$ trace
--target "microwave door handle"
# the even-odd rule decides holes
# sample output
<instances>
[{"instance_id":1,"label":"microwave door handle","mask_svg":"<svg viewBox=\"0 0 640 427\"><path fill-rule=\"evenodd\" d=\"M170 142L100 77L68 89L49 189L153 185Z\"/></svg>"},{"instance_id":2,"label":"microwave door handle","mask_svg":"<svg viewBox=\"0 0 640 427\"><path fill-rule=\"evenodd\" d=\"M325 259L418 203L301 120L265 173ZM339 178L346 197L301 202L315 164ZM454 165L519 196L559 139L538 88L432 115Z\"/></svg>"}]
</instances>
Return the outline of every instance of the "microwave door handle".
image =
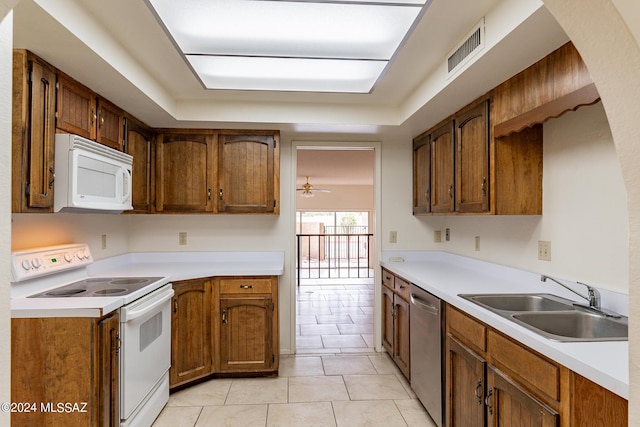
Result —
<instances>
[{"instance_id":1,"label":"microwave door handle","mask_svg":"<svg viewBox=\"0 0 640 427\"><path fill-rule=\"evenodd\" d=\"M122 176L122 183L123 189L122 200L123 202L129 199L130 199L132 188L129 184L129 180L131 179L131 173L128 169L124 168L120 168L120 172Z\"/></svg>"}]
</instances>

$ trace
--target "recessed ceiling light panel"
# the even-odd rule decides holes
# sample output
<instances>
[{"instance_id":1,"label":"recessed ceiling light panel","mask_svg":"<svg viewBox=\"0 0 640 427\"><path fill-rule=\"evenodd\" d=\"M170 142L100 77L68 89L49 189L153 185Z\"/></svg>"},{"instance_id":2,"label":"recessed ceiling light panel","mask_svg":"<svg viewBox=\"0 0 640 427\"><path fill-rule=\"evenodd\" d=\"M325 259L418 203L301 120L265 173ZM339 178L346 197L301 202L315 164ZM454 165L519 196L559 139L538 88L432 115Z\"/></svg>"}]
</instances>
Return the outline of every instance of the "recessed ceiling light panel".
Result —
<instances>
[{"instance_id":1,"label":"recessed ceiling light panel","mask_svg":"<svg viewBox=\"0 0 640 427\"><path fill-rule=\"evenodd\" d=\"M220 89L268 90L295 91L367 93L370 89L386 65L386 61L362 61L335 59L285 58L187 55L188 61L197 72L206 87Z\"/></svg>"},{"instance_id":2,"label":"recessed ceiling light panel","mask_svg":"<svg viewBox=\"0 0 640 427\"><path fill-rule=\"evenodd\" d=\"M334 0L330 1L292 0L146 0L206 88L219 88L261 90L306 90L299 83L303 81L314 82L308 90L317 91L321 74L328 80L327 87L335 86L336 81L353 82L357 85L349 90L346 85L339 91L362 92L362 74L345 75L340 79L333 78L338 70L350 73L357 62L348 61L341 64L334 60L364 60L358 69L379 70L372 82L367 76L369 86L365 92L369 92L384 69L385 61L390 61L430 0ZM229 62L213 59L237 57L248 58L261 57L273 59L264 63L289 64L295 70L275 78L273 70L260 69L269 76L255 80L247 86L228 87L231 82L250 82L253 77L247 78L244 73L222 79L229 83L210 85L213 76L227 76L226 69L212 72L213 68ZM319 70L308 69L309 78L291 77L291 74L311 64ZM230 61L235 65L224 65L228 68L250 60ZM275 81L282 82L286 87L276 89ZM257 81L270 82L267 86L261 88ZM201 70L199 66L206 63L207 71ZM279 71L287 69L278 65L275 69ZM306 61L293 61L292 58L300 58ZM298 89L287 89L293 85ZM313 61L322 59L330 61Z\"/></svg>"}]
</instances>

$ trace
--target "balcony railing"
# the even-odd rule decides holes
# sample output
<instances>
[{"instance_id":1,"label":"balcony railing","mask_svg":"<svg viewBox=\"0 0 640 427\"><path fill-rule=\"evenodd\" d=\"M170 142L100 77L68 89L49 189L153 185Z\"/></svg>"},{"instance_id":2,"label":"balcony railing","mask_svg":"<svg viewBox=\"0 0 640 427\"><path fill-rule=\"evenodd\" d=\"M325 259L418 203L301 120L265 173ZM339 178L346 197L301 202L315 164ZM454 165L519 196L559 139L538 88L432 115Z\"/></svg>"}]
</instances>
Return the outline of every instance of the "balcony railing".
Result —
<instances>
[{"instance_id":1,"label":"balcony railing","mask_svg":"<svg viewBox=\"0 0 640 427\"><path fill-rule=\"evenodd\" d=\"M370 246L373 234L297 234L297 283L299 287L301 279L364 278L372 277Z\"/></svg>"}]
</instances>

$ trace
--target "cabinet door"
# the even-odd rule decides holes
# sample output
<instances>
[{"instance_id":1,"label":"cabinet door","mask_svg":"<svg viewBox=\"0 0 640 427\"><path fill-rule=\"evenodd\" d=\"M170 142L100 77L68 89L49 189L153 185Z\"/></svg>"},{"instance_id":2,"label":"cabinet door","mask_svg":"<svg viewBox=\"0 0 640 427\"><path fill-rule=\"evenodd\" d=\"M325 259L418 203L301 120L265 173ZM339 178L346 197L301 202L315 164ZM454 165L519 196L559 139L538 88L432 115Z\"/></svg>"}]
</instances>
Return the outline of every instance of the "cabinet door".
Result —
<instances>
[{"instance_id":1,"label":"cabinet door","mask_svg":"<svg viewBox=\"0 0 640 427\"><path fill-rule=\"evenodd\" d=\"M274 304L270 296L248 296L228 297L220 297L220 369L224 372L231 372L236 371L247 372L268 370L273 368L275 363L275 356L273 350L274 339L272 326L274 314Z\"/></svg>"},{"instance_id":2,"label":"cabinet door","mask_svg":"<svg viewBox=\"0 0 640 427\"><path fill-rule=\"evenodd\" d=\"M431 149L429 139L431 135L425 135L415 139L413 143L413 214L421 214L430 212L430 186L431 164Z\"/></svg>"},{"instance_id":3,"label":"cabinet door","mask_svg":"<svg viewBox=\"0 0 640 427\"><path fill-rule=\"evenodd\" d=\"M446 358L445 362L446 392L445 398L446 414L446 425L450 427L456 426L465 427L484 427L484 414L485 360L449 335L446 341Z\"/></svg>"},{"instance_id":4,"label":"cabinet door","mask_svg":"<svg viewBox=\"0 0 640 427\"><path fill-rule=\"evenodd\" d=\"M212 371L211 308L211 282L207 280L198 279L173 283L175 293L173 301L171 361L170 378L171 387L199 378L209 375Z\"/></svg>"},{"instance_id":5,"label":"cabinet door","mask_svg":"<svg viewBox=\"0 0 640 427\"><path fill-rule=\"evenodd\" d=\"M394 321L394 335L393 358L396 363L407 379L410 378L410 347L409 314L409 303L397 295L394 295L395 316Z\"/></svg>"},{"instance_id":6,"label":"cabinet door","mask_svg":"<svg viewBox=\"0 0 640 427\"><path fill-rule=\"evenodd\" d=\"M153 203L152 199L153 191L153 170L152 166L153 152L153 134L152 130L133 118L129 117L125 120L126 138L125 152L133 156L132 183L132 203L134 212L149 213L153 212Z\"/></svg>"},{"instance_id":7,"label":"cabinet door","mask_svg":"<svg viewBox=\"0 0 640 427\"><path fill-rule=\"evenodd\" d=\"M95 123L97 119L96 101L95 94L90 90L62 73L59 73L58 78L57 112L56 127L60 132L76 134L90 139L95 140L96 136L95 130L96 128Z\"/></svg>"},{"instance_id":8,"label":"cabinet door","mask_svg":"<svg viewBox=\"0 0 640 427\"><path fill-rule=\"evenodd\" d=\"M55 90L56 78L54 70L45 64L31 58L28 66L30 70L28 89L28 111L25 140L21 138L13 143L22 143L21 160L15 159L26 163L18 170L26 170L26 176L22 174L19 183L20 189L25 191L26 199L21 208L53 208L54 162L55 130ZM23 189L25 179L27 187Z\"/></svg>"},{"instance_id":9,"label":"cabinet door","mask_svg":"<svg viewBox=\"0 0 640 427\"><path fill-rule=\"evenodd\" d=\"M551 408L538 400L532 395L514 383L494 367L490 365L487 369L487 394L486 399L487 425L491 427L505 426L557 427L559 423L559 415Z\"/></svg>"},{"instance_id":10,"label":"cabinet door","mask_svg":"<svg viewBox=\"0 0 640 427\"><path fill-rule=\"evenodd\" d=\"M392 291L385 286L382 286L382 344L391 357L393 354L393 348L394 342L393 338L394 334L394 295Z\"/></svg>"},{"instance_id":11,"label":"cabinet door","mask_svg":"<svg viewBox=\"0 0 640 427\"><path fill-rule=\"evenodd\" d=\"M120 425L119 396L119 353L120 345L119 330L120 326L118 313L102 320L98 325L100 341L100 371L99 384L100 392L99 396L100 402L99 417L101 426L108 426L115 427Z\"/></svg>"},{"instance_id":12,"label":"cabinet door","mask_svg":"<svg viewBox=\"0 0 640 427\"><path fill-rule=\"evenodd\" d=\"M102 98L97 98L97 120L96 141L117 150L123 151L123 132L124 112L116 106Z\"/></svg>"},{"instance_id":13,"label":"cabinet door","mask_svg":"<svg viewBox=\"0 0 640 427\"><path fill-rule=\"evenodd\" d=\"M431 135L431 211L435 213L445 213L454 211L454 164L455 160L454 153L454 122L450 121L433 131Z\"/></svg>"},{"instance_id":14,"label":"cabinet door","mask_svg":"<svg viewBox=\"0 0 640 427\"><path fill-rule=\"evenodd\" d=\"M467 111L456 116L456 142L457 146L456 159L456 212L484 212L489 210L489 129L488 100Z\"/></svg>"},{"instance_id":15,"label":"cabinet door","mask_svg":"<svg viewBox=\"0 0 640 427\"><path fill-rule=\"evenodd\" d=\"M185 133L161 133L158 137L156 145L156 211L161 212L213 212L212 196L213 166L213 136L209 134Z\"/></svg>"},{"instance_id":16,"label":"cabinet door","mask_svg":"<svg viewBox=\"0 0 640 427\"><path fill-rule=\"evenodd\" d=\"M278 135L222 134L218 135L218 193L217 208L218 212L233 213L278 213L278 204L276 194L279 183Z\"/></svg>"}]
</instances>

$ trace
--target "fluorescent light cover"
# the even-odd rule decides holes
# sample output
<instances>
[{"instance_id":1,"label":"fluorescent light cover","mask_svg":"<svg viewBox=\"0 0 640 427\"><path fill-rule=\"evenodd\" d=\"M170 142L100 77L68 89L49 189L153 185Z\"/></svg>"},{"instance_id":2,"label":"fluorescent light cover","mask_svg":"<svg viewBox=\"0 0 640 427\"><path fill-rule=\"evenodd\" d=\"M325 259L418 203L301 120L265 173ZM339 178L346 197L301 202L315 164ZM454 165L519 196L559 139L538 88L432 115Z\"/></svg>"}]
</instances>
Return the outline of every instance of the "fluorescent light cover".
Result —
<instances>
[{"instance_id":1,"label":"fluorescent light cover","mask_svg":"<svg viewBox=\"0 0 640 427\"><path fill-rule=\"evenodd\" d=\"M391 58L421 10L419 6L402 6L374 4L328 3L251 0L151 0L158 14L183 52L187 54L304 57L319 58L382 59L387 60Z\"/></svg>"},{"instance_id":2,"label":"fluorescent light cover","mask_svg":"<svg viewBox=\"0 0 640 427\"><path fill-rule=\"evenodd\" d=\"M368 93L387 63L383 61L368 61L297 58L241 57L187 55L187 59L206 87L216 89L272 90L291 91Z\"/></svg>"},{"instance_id":3,"label":"fluorescent light cover","mask_svg":"<svg viewBox=\"0 0 640 427\"><path fill-rule=\"evenodd\" d=\"M369 93L431 0L145 0L161 22L176 45L206 88L213 89L266 90Z\"/></svg>"}]
</instances>

